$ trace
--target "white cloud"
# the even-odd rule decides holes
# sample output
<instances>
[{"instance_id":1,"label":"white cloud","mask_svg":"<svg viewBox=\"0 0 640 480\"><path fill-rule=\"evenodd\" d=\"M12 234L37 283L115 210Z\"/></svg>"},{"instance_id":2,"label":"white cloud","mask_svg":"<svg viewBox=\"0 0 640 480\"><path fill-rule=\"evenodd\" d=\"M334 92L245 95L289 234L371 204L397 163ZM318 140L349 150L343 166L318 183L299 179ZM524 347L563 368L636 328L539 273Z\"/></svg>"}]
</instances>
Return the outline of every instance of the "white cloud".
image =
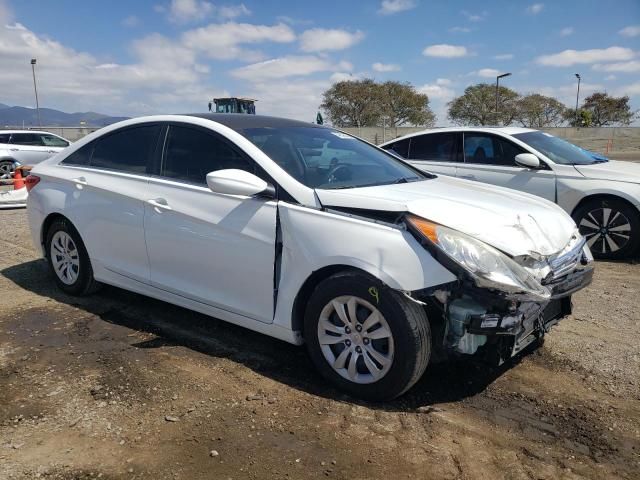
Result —
<instances>
[{"instance_id":1,"label":"white cloud","mask_svg":"<svg viewBox=\"0 0 640 480\"><path fill-rule=\"evenodd\" d=\"M489 68L484 68L477 71L470 73L473 75L479 76L485 78L494 78L500 74L500 71L495 69Z\"/></svg>"},{"instance_id":2,"label":"white cloud","mask_svg":"<svg viewBox=\"0 0 640 480\"><path fill-rule=\"evenodd\" d=\"M498 60L510 60L514 58L514 55L512 54L500 54L493 56L493 59Z\"/></svg>"},{"instance_id":3,"label":"white cloud","mask_svg":"<svg viewBox=\"0 0 640 480\"><path fill-rule=\"evenodd\" d=\"M471 29L467 27L464 27L456 26L449 29L449 32L454 33L470 33L471 31Z\"/></svg>"},{"instance_id":4,"label":"white cloud","mask_svg":"<svg viewBox=\"0 0 640 480\"><path fill-rule=\"evenodd\" d=\"M436 84L440 86L448 86L452 84L451 80L444 78L439 78L436 80Z\"/></svg>"},{"instance_id":5,"label":"white cloud","mask_svg":"<svg viewBox=\"0 0 640 480\"><path fill-rule=\"evenodd\" d=\"M401 69L400 65L394 64L385 64L377 62L372 64L372 69L377 72L389 72L400 71Z\"/></svg>"},{"instance_id":6,"label":"white cloud","mask_svg":"<svg viewBox=\"0 0 640 480\"><path fill-rule=\"evenodd\" d=\"M438 100L446 102L452 99L455 95L454 90L436 81L436 83L430 84L425 84L421 86L417 87L417 91L424 94L428 95L430 100ZM439 79L440 81L445 79Z\"/></svg>"},{"instance_id":7,"label":"white cloud","mask_svg":"<svg viewBox=\"0 0 640 480\"><path fill-rule=\"evenodd\" d=\"M640 60L630 60L632 61L614 63L604 64L594 64L592 67L594 70L608 72L618 72L625 73L640 72Z\"/></svg>"},{"instance_id":8,"label":"white cloud","mask_svg":"<svg viewBox=\"0 0 640 480\"><path fill-rule=\"evenodd\" d=\"M534 3L536 4L529 5L526 9L527 14L536 15L542 12L544 8L544 4L540 3Z\"/></svg>"},{"instance_id":9,"label":"white cloud","mask_svg":"<svg viewBox=\"0 0 640 480\"><path fill-rule=\"evenodd\" d=\"M364 37L364 32L358 31L352 33L347 30L314 28L303 32L300 37L300 42L301 50L307 52L316 52L334 50L341 50L346 49L360 42Z\"/></svg>"},{"instance_id":10,"label":"white cloud","mask_svg":"<svg viewBox=\"0 0 640 480\"><path fill-rule=\"evenodd\" d=\"M444 58L451 58L464 57L468 55L467 47L462 46L457 46L445 44L438 44L436 45L432 45L425 48L422 53L426 56Z\"/></svg>"},{"instance_id":11,"label":"white cloud","mask_svg":"<svg viewBox=\"0 0 640 480\"><path fill-rule=\"evenodd\" d=\"M167 10L169 20L175 23L184 23L204 19L212 14L214 10L214 5L208 1L200 0L172 0Z\"/></svg>"},{"instance_id":12,"label":"white cloud","mask_svg":"<svg viewBox=\"0 0 640 480\"><path fill-rule=\"evenodd\" d=\"M140 21L138 17L134 15L130 15L125 18L121 21L121 24L126 27L131 28L138 26L140 23Z\"/></svg>"},{"instance_id":13,"label":"white cloud","mask_svg":"<svg viewBox=\"0 0 640 480\"><path fill-rule=\"evenodd\" d=\"M577 64L587 64L592 63L622 61L630 60L634 57L634 53L631 49L615 46L604 49L576 50L565 50L555 54L539 56L535 61L539 64L549 66L565 67Z\"/></svg>"},{"instance_id":14,"label":"white cloud","mask_svg":"<svg viewBox=\"0 0 640 480\"><path fill-rule=\"evenodd\" d=\"M314 56L297 56L293 55L268 60L251 64L234 70L230 73L235 77L251 81L255 83L266 80L298 76L306 76L317 72L330 71L349 70L354 67L348 62L341 62L335 65L327 59Z\"/></svg>"},{"instance_id":15,"label":"white cloud","mask_svg":"<svg viewBox=\"0 0 640 480\"><path fill-rule=\"evenodd\" d=\"M288 25L280 24L272 26L229 22L224 24L213 24L185 32L182 36L183 43L190 48L201 52L210 58L227 60L234 59L249 61L260 61L264 56L258 51L244 49L241 45L250 44L261 44L265 42L286 43L295 41L295 34Z\"/></svg>"},{"instance_id":16,"label":"white cloud","mask_svg":"<svg viewBox=\"0 0 640 480\"><path fill-rule=\"evenodd\" d=\"M559 35L564 37L572 35L574 32L575 31L573 27L565 27L560 30Z\"/></svg>"},{"instance_id":17,"label":"white cloud","mask_svg":"<svg viewBox=\"0 0 640 480\"><path fill-rule=\"evenodd\" d=\"M613 81L617 79L616 75L614 75L612 74L607 76L606 75L605 80L609 81Z\"/></svg>"},{"instance_id":18,"label":"white cloud","mask_svg":"<svg viewBox=\"0 0 640 480\"><path fill-rule=\"evenodd\" d=\"M379 9L378 13L382 15L390 15L409 10L414 8L417 6L417 2L414 0L383 0Z\"/></svg>"},{"instance_id":19,"label":"white cloud","mask_svg":"<svg viewBox=\"0 0 640 480\"><path fill-rule=\"evenodd\" d=\"M640 25L631 25L633 26L628 26L622 29L618 32L621 35L628 37L633 37L640 36Z\"/></svg>"},{"instance_id":20,"label":"white cloud","mask_svg":"<svg viewBox=\"0 0 640 480\"><path fill-rule=\"evenodd\" d=\"M614 91L614 96L640 96L640 82L636 82L632 84L619 87Z\"/></svg>"},{"instance_id":21,"label":"white cloud","mask_svg":"<svg viewBox=\"0 0 640 480\"><path fill-rule=\"evenodd\" d=\"M461 12L469 21L473 22L477 22L482 21L488 16L488 12L484 11L480 13L472 13L468 11L464 10Z\"/></svg>"},{"instance_id":22,"label":"white cloud","mask_svg":"<svg viewBox=\"0 0 640 480\"><path fill-rule=\"evenodd\" d=\"M227 6L222 6L217 8L217 16L223 19L232 19L236 18L240 16L250 15L251 11L243 4Z\"/></svg>"}]
</instances>

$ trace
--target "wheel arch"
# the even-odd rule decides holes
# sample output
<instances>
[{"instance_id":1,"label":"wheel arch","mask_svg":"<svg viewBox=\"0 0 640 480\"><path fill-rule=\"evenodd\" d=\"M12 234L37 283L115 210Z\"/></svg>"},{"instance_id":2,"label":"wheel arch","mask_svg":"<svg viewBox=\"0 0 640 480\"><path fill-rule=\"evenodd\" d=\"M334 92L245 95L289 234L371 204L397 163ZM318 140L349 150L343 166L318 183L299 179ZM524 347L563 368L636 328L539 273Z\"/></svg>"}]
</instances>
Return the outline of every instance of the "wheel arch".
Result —
<instances>
[{"instance_id":1,"label":"wheel arch","mask_svg":"<svg viewBox=\"0 0 640 480\"><path fill-rule=\"evenodd\" d=\"M593 201L604 200L612 200L619 201L625 204L632 209L639 212L640 216L640 211L638 211L638 207L636 206L626 198L622 196L610 193L596 193L583 197L573 209L571 212L571 217L575 220L574 216L577 211L585 205Z\"/></svg>"},{"instance_id":2,"label":"wheel arch","mask_svg":"<svg viewBox=\"0 0 640 480\"><path fill-rule=\"evenodd\" d=\"M42 245L45 257L49 254L44 243L45 243L47 234L53 223L57 220L63 220L69 223L69 225L73 228L84 244L84 240L82 236L78 230L70 219L64 215L58 212L54 212L47 215L43 222L40 233L40 244Z\"/></svg>"}]
</instances>

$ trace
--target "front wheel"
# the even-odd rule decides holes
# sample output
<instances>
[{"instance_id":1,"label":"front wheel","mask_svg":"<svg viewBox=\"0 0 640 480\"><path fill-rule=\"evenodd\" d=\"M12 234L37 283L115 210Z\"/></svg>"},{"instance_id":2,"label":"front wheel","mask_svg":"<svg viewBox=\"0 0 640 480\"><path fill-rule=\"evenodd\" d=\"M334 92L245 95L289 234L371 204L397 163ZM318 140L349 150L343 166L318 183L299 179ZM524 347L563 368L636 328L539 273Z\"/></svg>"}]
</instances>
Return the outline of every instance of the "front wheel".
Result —
<instances>
[{"instance_id":1,"label":"front wheel","mask_svg":"<svg viewBox=\"0 0 640 480\"><path fill-rule=\"evenodd\" d=\"M573 217L581 233L585 238L595 258L604 259L619 259L626 258L637 252L640 242L640 214L637 209L620 200L607 198L587 202L575 211Z\"/></svg>"},{"instance_id":2,"label":"front wheel","mask_svg":"<svg viewBox=\"0 0 640 480\"><path fill-rule=\"evenodd\" d=\"M332 383L355 397L373 401L390 400L404 393L420 378L428 363L431 351L431 330L424 309L395 291L362 274L349 272L333 275L319 284L312 295L306 310L304 335L310 357L321 374Z\"/></svg>"}]
</instances>

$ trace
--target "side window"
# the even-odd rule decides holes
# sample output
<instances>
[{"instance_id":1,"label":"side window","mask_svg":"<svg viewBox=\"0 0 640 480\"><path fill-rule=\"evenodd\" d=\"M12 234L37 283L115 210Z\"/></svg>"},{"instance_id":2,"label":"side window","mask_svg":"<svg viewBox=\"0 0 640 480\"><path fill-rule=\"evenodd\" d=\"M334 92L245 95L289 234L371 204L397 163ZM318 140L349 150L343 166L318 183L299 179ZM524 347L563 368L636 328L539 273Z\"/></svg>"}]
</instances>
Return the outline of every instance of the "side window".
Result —
<instances>
[{"instance_id":1,"label":"side window","mask_svg":"<svg viewBox=\"0 0 640 480\"><path fill-rule=\"evenodd\" d=\"M16 133L11 135L11 144L21 145L26 146L42 146L44 145L40 136L41 135L30 133Z\"/></svg>"},{"instance_id":2,"label":"side window","mask_svg":"<svg viewBox=\"0 0 640 480\"><path fill-rule=\"evenodd\" d=\"M408 158L409 149L409 145L410 139L404 139L406 140L401 140L388 145L383 148L387 150L392 150L403 158Z\"/></svg>"},{"instance_id":3,"label":"side window","mask_svg":"<svg viewBox=\"0 0 640 480\"><path fill-rule=\"evenodd\" d=\"M89 165L89 160L90 162L92 152L94 147L95 141L85 145L66 157L60 164L64 165L85 166Z\"/></svg>"},{"instance_id":4,"label":"side window","mask_svg":"<svg viewBox=\"0 0 640 480\"><path fill-rule=\"evenodd\" d=\"M516 166L515 161L515 156L523 151L519 147L505 139L493 135L478 133L464 134L464 144L465 162L468 163L510 166Z\"/></svg>"},{"instance_id":5,"label":"side window","mask_svg":"<svg viewBox=\"0 0 640 480\"><path fill-rule=\"evenodd\" d=\"M43 134L44 135L40 135L42 141L45 146L58 147L66 147L70 144L68 142L64 140L53 135L49 135Z\"/></svg>"},{"instance_id":6,"label":"side window","mask_svg":"<svg viewBox=\"0 0 640 480\"><path fill-rule=\"evenodd\" d=\"M225 169L238 169L247 171L251 173L256 173L255 164L245 158L223 139L214 134L195 128L171 125L169 129L161 172L161 176L198 184L206 184L206 176L209 172Z\"/></svg>"},{"instance_id":7,"label":"side window","mask_svg":"<svg viewBox=\"0 0 640 480\"><path fill-rule=\"evenodd\" d=\"M8 144L9 142L10 134L0 134L0 143L4 144Z\"/></svg>"},{"instance_id":8,"label":"side window","mask_svg":"<svg viewBox=\"0 0 640 480\"><path fill-rule=\"evenodd\" d=\"M410 159L433 161L452 162L456 162L456 143L457 133L437 133L435 134L427 134L411 137L411 146L409 154Z\"/></svg>"},{"instance_id":9,"label":"side window","mask_svg":"<svg viewBox=\"0 0 640 480\"><path fill-rule=\"evenodd\" d=\"M89 165L93 167L103 168L141 174L147 172L147 166L153 156L156 146L160 129L160 125L150 125L146 126L126 128L96 140L93 152Z\"/></svg>"}]
</instances>

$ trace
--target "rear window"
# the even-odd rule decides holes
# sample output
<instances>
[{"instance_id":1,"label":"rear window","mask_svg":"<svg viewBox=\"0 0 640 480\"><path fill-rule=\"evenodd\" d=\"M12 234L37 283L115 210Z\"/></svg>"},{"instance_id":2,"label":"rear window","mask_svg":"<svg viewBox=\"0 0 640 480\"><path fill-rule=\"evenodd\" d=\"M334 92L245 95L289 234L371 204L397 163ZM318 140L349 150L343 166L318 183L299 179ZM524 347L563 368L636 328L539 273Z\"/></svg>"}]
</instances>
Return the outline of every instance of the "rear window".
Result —
<instances>
[{"instance_id":1,"label":"rear window","mask_svg":"<svg viewBox=\"0 0 640 480\"><path fill-rule=\"evenodd\" d=\"M410 159L430 161L451 162L455 161L456 151L456 142L457 134L453 133L441 133L439 134L428 134L411 137L411 142L409 156Z\"/></svg>"},{"instance_id":2,"label":"rear window","mask_svg":"<svg viewBox=\"0 0 640 480\"><path fill-rule=\"evenodd\" d=\"M118 131L96 140L94 150L89 163L90 167L95 167L141 174L147 172L147 166L150 162L155 150L160 130L160 125L147 125L149 126L133 127Z\"/></svg>"},{"instance_id":3,"label":"rear window","mask_svg":"<svg viewBox=\"0 0 640 480\"><path fill-rule=\"evenodd\" d=\"M8 144L9 142L10 134L0 134L0 143Z\"/></svg>"},{"instance_id":4,"label":"rear window","mask_svg":"<svg viewBox=\"0 0 640 480\"><path fill-rule=\"evenodd\" d=\"M403 158L408 158L409 149L409 145L410 139L406 139L404 140L400 140L393 143L387 145L383 147L386 150L391 150Z\"/></svg>"},{"instance_id":5,"label":"rear window","mask_svg":"<svg viewBox=\"0 0 640 480\"><path fill-rule=\"evenodd\" d=\"M26 146L45 146L41 138L41 135L32 133L16 133L11 135L11 144L21 145Z\"/></svg>"},{"instance_id":6,"label":"rear window","mask_svg":"<svg viewBox=\"0 0 640 480\"><path fill-rule=\"evenodd\" d=\"M67 165L84 166L88 165L90 160L93 147L95 142L91 142L77 150L65 158L60 164Z\"/></svg>"}]
</instances>

